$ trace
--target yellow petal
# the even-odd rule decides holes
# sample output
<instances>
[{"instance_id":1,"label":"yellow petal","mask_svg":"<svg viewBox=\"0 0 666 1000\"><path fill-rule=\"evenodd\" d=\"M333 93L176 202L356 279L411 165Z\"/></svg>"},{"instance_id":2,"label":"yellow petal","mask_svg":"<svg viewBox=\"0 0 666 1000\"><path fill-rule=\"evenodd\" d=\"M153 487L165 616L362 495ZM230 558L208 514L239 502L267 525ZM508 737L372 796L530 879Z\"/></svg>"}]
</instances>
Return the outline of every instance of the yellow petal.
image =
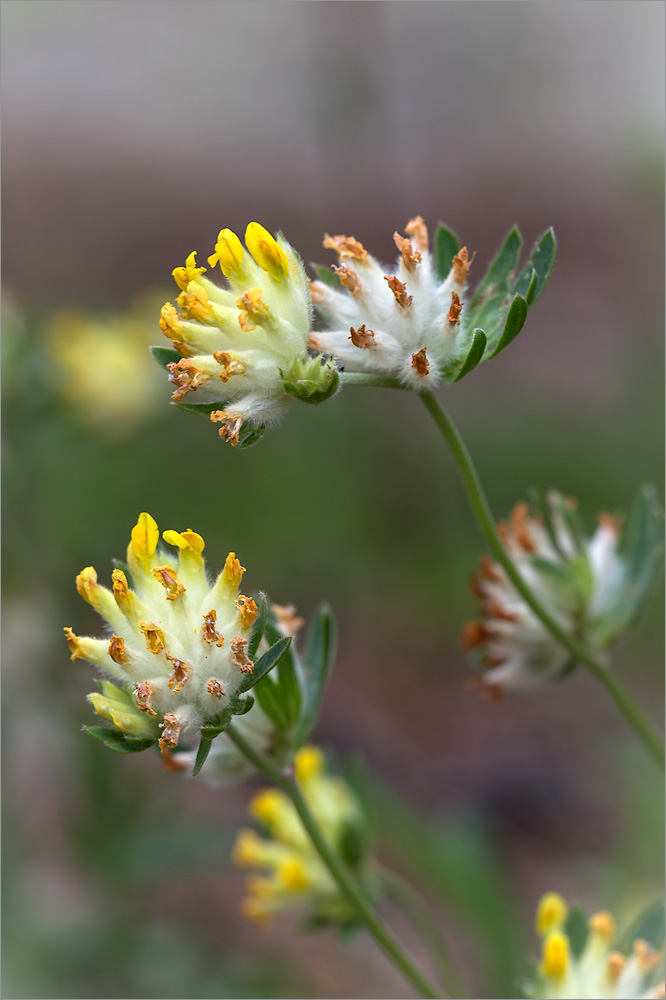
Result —
<instances>
[{"instance_id":1,"label":"yellow petal","mask_svg":"<svg viewBox=\"0 0 666 1000\"><path fill-rule=\"evenodd\" d=\"M131 547L134 555L137 560L145 564L152 556L156 550L159 539L159 530L157 524L150 514L144 512L140 514L137 523L132 530L131 535Z\"/></svg>"},{"instance_id":2,"label":"yellow petal","mask_svg":"<svg viewBox=\"0 0 666 1000\"><path fill-rule=\"evenodd\" d=\"M222 229L219 234L214 253L207 260L212 267L218 262L222 271L226 277L240 276L243 268L244 250L241 242L237 235L229 229Z\"/></svg>"},{"instance_id":3,"label":"yellow petal","mask_svg":"<svg viewBox=\"0 0 666 1000\"><path fill-rule=\"evenodd\" d=\"M258 223L253 222L248 225L245 235L245 242L251 254L258 266L271 275L275 280L281 280L288 275L288 260L285 253L270 233Z\"/></svg>"},{"instance_id":4,"label":"yellow petal","mask_svg":"<svg viewBox=\"0 0 666 1000\"><path fill-rule=\"evenodd\" d=\"M550 931L562 926L566 919L568 914L568 907L566 902L560 894L553 892L549 892L542 897L538 905L536 917L536 928L537 932L540 936L544 936Z\"/></svg>"}]
</instances>

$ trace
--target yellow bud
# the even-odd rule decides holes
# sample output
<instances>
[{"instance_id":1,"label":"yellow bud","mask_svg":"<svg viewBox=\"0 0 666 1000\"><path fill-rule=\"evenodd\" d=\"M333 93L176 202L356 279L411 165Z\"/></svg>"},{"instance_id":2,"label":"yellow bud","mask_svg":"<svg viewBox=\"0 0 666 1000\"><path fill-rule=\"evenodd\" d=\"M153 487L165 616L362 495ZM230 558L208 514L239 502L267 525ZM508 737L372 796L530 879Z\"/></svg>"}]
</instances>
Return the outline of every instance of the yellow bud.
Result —
<instances>
[{"instance_id":1,"label":"yellow bud","mask_svg":"<svg viewBox=\"0 0 666 1000\"><path fill-rule=\"evenodd\" d=\"M302 783L320 775L324 768L324 757L321 751L315 746L307 745L299 749L294 760L295 777L298 782Z\"/></svg>"},{"instance_id":2,"label":"yellow bud","mask_svg":"<svg viewBox=\"0 0 666 1000\"><path fill-rule=\"evenodd\" d=\"M184 291L187 289L187 285L192 281L197 281L200 275L206 271L206 267L196 267L196 251L192 251L188 256L184 267L178 267L173 270L172 274L179 287Z\"/></svg>"},{"instance_id":3,"label":"yellow bud","mask_svg":"<svg viewBox=\"0 0 666 1000\"><path fill-rule=\"evenodd\" d=\"M214 253L207 259L212 268L218 261L221 269L227 278L240 276L242 272L244 255L243 246L237 235L229 229L223 229L219 233Z\"/></svg>"},{"instance_id":4,"label":"yellow bud","mask_svg":"<svg viewBox=\"0 0 666 1000\"><path fill-rule=\"evenodd\" d=\"M275 824L288 801L284 795L276 789L265 789L254 796L249 805L249 811L252 816L262 822L269 827Z\"/></svg>"},{"instance_id":5,"label":"yellow bud","mask_svg":"<svg viewBox=\"0 0 666 1000\"><path fill-rule=\"evenodd\" d=\"M288 275L288 260L285 253L270 233L258 223L253 222L248 225L245 235L245 242L253 258L260 268L268 273L276 280L281 280Z\"/></svg>"},{"instance_id":6,"label":"yellow bud","mask_svg":"<svg viewBox=\"0 0 666 1000\"><path fill-rule=\"evenodd\" d=\"M205 541L200 535L190 529L183 532L178 532L172 529L163 532L162 537L168 543L177 547L182 551L186 551L200 558L202 552L205 547Z\"/></svg>"},{"instance_id":7,"label":"yellow bud","mask_svg":"<svg viewBox=\"0 0 666 1000\"><path fill-rule=\"evenodd\" d=\"M223 578L226 583L235 590L240 585L245 569L236 557L235 552L230 552L226 559L223 571Z\"/></svg>"},{"instance_id":8,"label":"yellow bud","mask_svg":"<svg viewBox=\"0 0 666 1000\"><path fill-rule=\"evenodd\" d=\"M303 892L308 886L310 880L304 865L298 858L294 857L282 862L279 867L279 876L282 882L287 889L292 892Z\"/></svg>"},{"instance_id":9,"label":"yellow bud","mask_svg":"<svg viewBox=\"0 0 666 1000\"><path fill-rule=\"evenodd\" d=\"M125 573L121 570L117 568L112 571L113 591L113 595L118 606L122 610L128 612L132 610L134 602L132 593L129 588L127 579Z\"/></svg>"},{"instance_id":10,"label":"yellow bud","mask_svg":"<svg viewBox=\"0 0 666 1000\"><path fill-rule=\"evenodd\" d=\"M84 658L85 654L82 650L80 639L73 631L70 627L64 627L65 636L71 653L71 659L75 660L78 658Z\"/></svg>"},{"instance_id":11,"label":"yellow bud","mask_svg":"<svg viewBox=\"0 0 666 1000\"><path fill-rule=\"evenodd\" d=\"M145 736L154 734L151 725L146 721L146 717L138 710L114 697L110 698L100 693L92 693L87 696L89 702L97 713L112 723L116 728L125 733L136 736Z\"/></svg>"},{"instance_id":12,"label":"yellow bud","mask_svg":"<svg viewBox=\"0 0 666 1000\"><path fill-rule=\"evenodd\" d=\"M159 539L159 531L156 521L147 513L144 512L140 514L137 523L132 530L131 535L131 545L132 551L136 559L144 564L148 562L156 550Z\"/></svg>"},{"instance_id":13,"label":"yellow bud","mask_svg":"<svg viewBox=\"0 0 666 1000\"><path fill-rule=\"evenodd\" d=\"M562 979L568 971L570 950L568 938L561 931L555 930L549 933L544 943L542 964L541 968L545 975L553 979Z\"/></svg>"},{"instance_id":14,"label":"yellow bud","mask_svg":"<svg viewBox=\"0 0 666 1000\"><path fill-rule=\"evenodd\" d=\"M565 900L557 893L553 892L549 892L542 897L538 905L536 917L536 930L539 935L543 936L553 929L561 927L567 918L568 912L568 906Z\"/></svg>"},{"instance_id":15,"label":"yellow bud","mask_svg":"<svg viewBox=\"0 0 666 1000\"><path fill-rule=\"evenodd\" d=\"M83 569L76 577L76 583L77 591L81 597L94 607L95 605L95 593L99 588L96 570L91 566Z\"/></svg>"},{"instance_id":16,"label":"yellow bud","mask_svg":"<svg viewBox=\"0 0 666 1000\"><path fill-rule=\"evenodd\" d=\"M593 934L597 934L607 942L609 942L615 937L615 921L612 915L606 911L603 911L592 915L589 919L588 924L589 929Z\"/></svg>"}]
</instances>

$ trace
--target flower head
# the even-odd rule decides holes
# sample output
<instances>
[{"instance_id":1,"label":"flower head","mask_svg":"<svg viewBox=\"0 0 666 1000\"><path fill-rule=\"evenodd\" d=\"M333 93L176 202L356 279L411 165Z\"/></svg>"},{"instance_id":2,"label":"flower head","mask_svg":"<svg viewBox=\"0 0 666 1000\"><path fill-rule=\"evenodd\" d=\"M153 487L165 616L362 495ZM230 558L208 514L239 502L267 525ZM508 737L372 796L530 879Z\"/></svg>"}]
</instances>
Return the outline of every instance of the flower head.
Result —
<instances>
[{"instance_id":1,"label":"flower head","mask_svg":"<svg viewBox=\"0 0 666 1000\"><path fill-rule=\"evenodd\" d=\"M73 660L82 657L96 665L110 680L103 681L100 692L88 696L94 710L113 725L109 744L126 744L124 737L149 743L158 741L162 751L193 743L203 725L220 725L220 719L243 711L254 668L253 625L258 613L256 601L238 591L245 570L233 552L228 554L224 568L213 583L208 579L202 554L205 546L202 536L191 530L166 530L161 536L170 548L161 548L158 525L150 515L142 512L131 533L126 567L113 569L110 589L100 584L94 567L86 567L76 578L77 591L100 614L111 631L110 638L99 639L77 636L70 627L64 630Z\"/></svg>"},{"instance_id":2,"label":"flower head","mask_svg":"<svg viewBox=\"0 0 666 1000\"><path fill-rule=\"evenodd\" d=\"M315 851L292 803L284 793L274 788L268 788L256 793L250 804L250 813L265 829L267 836L261 837L250 829L241 829L232 854L236 865L262 871L261 875L254 874L247 882L248 894L242 904L242 913L256 921L264 921L280 912L301 910L320 920L345 921L350 919L348 907L332 877ZM346 782L326 775L324 756L317 747L304 746L297 752L294 762L295 779L326 838L349 863L362 866L362 850L349 855L350 843L360 844L361 813Z\"/></svg>"},{"instance_id":3,"label":"flower head","mask_svg":"<svg viewBox=\"0 0 666 1000\"><path fill-rule=\"evenodd\" d=\"M528 996L545 1000L593 1000L621 1000L657 998L664 996L664 984L654 984L654 976L660 957L645 941L638 939L633 942L631 954L627 956L613 948L615 933L615 922L611 914L605 911L592 915L587 922L587 934L585 940L575 945L568 931L567 919L570 908L559 894L550 892L543 897L537 909L536 928L543 940L541 961L536 981L530 984Z\"/></svg>"},{"instance_id":4,"label":"flower head","mask_svg":"<svg viewBox=\"0 0 666 1000\"><path fill-rule=\"evenodd\" d=\"M395 265L384 268L354 237L326 235L323 246L336 252L339 262L332 275L323 268L316 268L321 280L311 283L312 300L329 328L311 335L310 347L332 355L347 370L395 377L416 391L431 390L440 383L459 380L480 362L500 352L521 329L529 309L536 302L550 274L555 252L554 235L550 229L539 241L528 264L516 279L522 241L517 229L512 230L475 293L468 292L468 276L475 255L460 247L454 233L440 225L431 253L427 227L420 216L409 221L403 234L393 233L398 255Z\"/></svg>"},{"instance_id":5,"label":"flower head","mask_svg":"<svg viewBox=\"0 0 666 1000\"><path fill-rule=\"evenodd\" d=\"M229 229L221 230L208 263L211 268L219 266L228 286L223 288L204 276L206 268L197 265L195 251L188 256L184 266L176 268L172 274L180 290L175 305L168 301L162 308L160 327L173 344L174 354L158 348L154 353L165 365L174 388L172 399L184 408L209 414L223 439L234 445L252 443L266 426L280 418L287 409L292 394L316 403L334 394L339 382L335 367L306 353L311 321L311 302L303 264L295 251L280 234L276 239L257 222L249 223L244 237L248 253L237 236Z\"/></svg>"},{"instance_id":6,"label":"flower head","mask_svg":"<svg viewBox=\"0 0 666 1000\"><path fill-rule=\"evenodd\" d=\"M661 513L650 488L645 488L639 495L624 530L618 518L601 514L593 537L587 537L577 513L575 501L552 490L543 501L535 496L536 513L525 503L518 503L507 521L497 526L501 539L519 573L551 616L572 636L584 639L597 654L603 655L609 644L633 623L659 571L660 553ZM484 669L482 688L491 695L500 694L504 689L533 686L563 676L573 665L570 654L559 644L517 592L500 565L484 555L478 575L472 579L472 589L479 601L482 619L467 623L462 634L463 647L476 653Z\"/></svg>"}]
</instances>

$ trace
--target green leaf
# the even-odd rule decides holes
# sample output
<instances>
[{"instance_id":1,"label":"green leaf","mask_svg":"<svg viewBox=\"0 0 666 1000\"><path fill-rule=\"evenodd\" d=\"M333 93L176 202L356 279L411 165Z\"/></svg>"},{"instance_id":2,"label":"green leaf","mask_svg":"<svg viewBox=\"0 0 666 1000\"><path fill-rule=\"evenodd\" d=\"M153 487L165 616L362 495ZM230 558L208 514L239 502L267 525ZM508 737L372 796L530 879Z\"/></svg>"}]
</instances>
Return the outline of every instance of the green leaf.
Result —
<instances>
[{"instance_id":1,"label":"green leaf","mask_svg":"<svg viewBox=\"0 0 666 1000\"><path fill-rule=\"evenodd\" d=\"M239 693L244 693L254 686L257 682L275 666L291 643L291 637L284 637L269 648L254 665L253 671L246 675L239 689Z\"/></svg>"},{"instance_id":2,"label":"green leaf","mask_svg":"<svg viewBox=\"0 0 666 1000\"><path fill-rule=\"evenodd\" d=\"M502 351L518 334L521 330L527 317L528 308L526 300L521 295L516 295L509 309L501 336L495 348L490 357L494 357Z\"/></svg>"},{"instance_id":3,"label":"green leaf","mask_svg":"<svg viewBox=\"0 0 666 1000\"><path fill-rule=\"evenodd\" d=\"M199 403L174 402L171 404L182 410L204 416L209 417L212 412L219 409L223 410L229 405L229 401L218 400L213 402Z\"/></svg>"},{"instance_id":4,"label":"green leaf","mask_svg":"<svg viewBox=\"0 0 666 1000\"><path fill-rule=\"evenodd\" d=\"M532 265L528 263L514 286L513 290L514 294L521 294L530 306L536 291L538 280L538 276Z\"/></svg>"},{"instance_id":5,"label":"green leaf","mask_svg":"<svg viewBox=\"0 0 666 1000\"><path fill-rule=\"evenodd\" d=\"M192 775L195 776L200 772L205 763L212 746L213 738L202 735L197 752L195 763L193 768Z\"/></svg>"},{"instance_id":6,"label":"green leaf","mask_svg":"<svg viewBox=\"0 0 666 1000\"><path fill-rule=\"evenodd\" d=\"M557 243L554 230L551 226L540 238L533 249L530 262L537 274L537 284L530 303L530 307L536 303L541 295L548 281L553 268L557 250Z\"/></svg>"},{"instance_id":7,"label":"green leaf","mask_svg":"<svg viewBox=\"0 0 666 1000\"><path fill-rule=\"evenodd\" d=\"M486 347L486 336L483 330L477 328L473 332L473 339L470 348L464 361L461 367L456 375L453 379L454 382L459 381L477 366L481 360Z\"/></svg>"},{"instance_id":8,"label":"green leaf","mask_svg":"<svg viewBox=\"0 0 666 1000\"><path fill-rule=\"evenodd\" d=\"M288 727L295 725L299 717L302 702L302 698L295 659L291 647L283 656L277 669L277 681L281 694L282 700L288 720Z\"/></svg>"},{"instance_id":9,"label":"green leaf","mask_svg":"<svg viewBox=\"0 0 666 1000\"><path fill-rule=\"evenodd\" d=\"M440 223L435 233L434 248L434 257L435 271L438 278L442 281L446 279L452 268L452 262L453 258L458 252L460 248L460 244L458 238L452 230Z\"/></svg>"},{"instance_id":10,"label":"green leaf","mask_svg":"<svg viewBox=\"0 0 666 1000\"><path fill-rule=\"evenodd\" d=\"M305 652L302 658L302 704L300 718L294 744L298 746L305 742L315 724L325 684L334 660L336 644L336 628L332 613L328 607L323 605L311 627L307 639Z\"/></svg>"},{"instance_id":11,"label":"green leaf","mask_svg":"<svg viewBox=\"0 0 666 1000\"><path fill-rule=\"evenodd\" d=\"M288 721L278 686L270 676L265 676L253 689L254 694L258 703L280 732L284 732L288 727Z\"/></svg>"},{"instance_id":12,"label":"green leaf","mask_svg":"<svg viewBox=\"0 0 666 1000\"><path fill-rule=\"evenodd\" d=\"M313 263L312 267L316 274L318 279L323 283L328 286L335 289L340 290L340 282L337 274L328 267Z\"/></svg>"},{"instance_id":13,"label":"green leaf","mask_svg":"<svg viewBox=\"0 0 666 1000\"><path fill-rule=\"evenodd\" d=\"M157 743L157 737L131 737L115 729L104 727L90 727L84 726L83 730L94 738L101 741L110 749L116 752L128 754L142 752Z\"/></svg>"},{"instance_id":14,"label":"green leaf","mask_svg":"<svg viewBox=\"0 0 666 1000\"><path fill-rule=\"evenodd\" d=\"M575 959L580 958L587 940L589 932L587 915L580 906L575 906L570 912L565 923L564 930L569 939L572 953Z\"/></svg>"},{"instance_id":15,"label":"green leaf","mask_svg":"<svg viewBox=\"0 0 666 1000\"><path fill-rule=\"evenodd\" d=\"M664 902L660 900L647 906L639 915L621 937L614 947L624 954L630 953L635 939L642 939L653 948L659 951L664 946L665 930L665 913Z\"/></svg>"},{"instance_id":16,"label":"green leaf","mask_svg":"<svg viewBox=\"0 0 666 1000\"><path fill-rule=\"evenodd\" d=\"M166 369L169 363L178 362L182 360L182 356L175 348L163 346L158 346L154 345L149 347L150 353L160 366Z\"/></svg>"},{"instance_id":17,"label":"green leaf","mask_svg":"<svg viewBox=\"0 0 666 1000\"><path fill-rule=\"evenodd\" d=\"M245 449L255 445L263 436L266 429L266 425L251 425L243 424L240 429L238 447Z\"/></svg>"},{"instance_id":18,"label":"green leaf","mask_svg":"<svg viewBox=\"0 0 666 1000\"><path fill-rule=\"evenodd\" d=\"M253 660L259 647L260 643L265 631L267 615L267 606L266 595L261 591L258 596L257 604L258 612L257 616L252 627L248 643L247 654L249 658Z\"/></svg>"},{"instance_id":19,"label":"green leaf","mask_svg":"<svg viewBox=\"0 0 666 1000\"><path fill-rule=\"evenodd\" d=\"M498 253L490 265L484 277L475 292L469 309L474 309L483 302L490 300L503 299L509 291L511 281L518 265L522 244L522 238L518 229L515 225L507 235Z\"/></svg>"}]
</instances>

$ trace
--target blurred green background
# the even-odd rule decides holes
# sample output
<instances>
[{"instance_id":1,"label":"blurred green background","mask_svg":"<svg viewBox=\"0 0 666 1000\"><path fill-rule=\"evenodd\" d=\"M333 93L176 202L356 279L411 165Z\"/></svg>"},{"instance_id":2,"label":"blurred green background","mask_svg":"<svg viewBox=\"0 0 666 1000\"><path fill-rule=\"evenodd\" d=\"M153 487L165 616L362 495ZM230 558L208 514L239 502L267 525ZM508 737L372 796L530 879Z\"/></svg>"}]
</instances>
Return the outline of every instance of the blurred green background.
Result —
<instances>
[{"instance_id":1,"label":"blurred green background","mask_svg":"<svg viewBox=\"0 0 666 1000\"><path fill-rule=\"evenodd\" d=\"M416 214L449 224L476 255L477 279L511 224L519 223L528 245L552 223L561 248L550 285L514 346L443 395L478 464L498 517L533 487L555 487L578 497L590 528L597 510L625 510L642 481L662 482L663 170L663 5L650 2L170 2L5 0L2 6L4 234L4 925L6 997L400 997L406 987L364 936L343 949L328 932L301 937L288 921L260 934L237 914L243 877L229 866L230 843L244 815L249 786L217 790L164 771L151 753L119 758L78 731L90 718L88 665L70 662L61 626L94 635L100 624L73 588L76 572L90 563L105 577L124 550L138 512L148 509L162 526L201 531L212 569L234 548L248 568L247 583L309 616L323 598L333 603L340 626L339 656L315 737L339 759L360 758L369 777L381 856L426 887L478 996L512 997L536 945L530 922L537 898L552 887L592 908L614 908L623 924L662 890L663 788L654 767L601 691L582 672L542 693L488 705L464 688L469 672L457 635L475 609L466 583L483 549L452 464L417 399L403 394L351 388L317 410L296 403L284 423L246 453L223 445L208 422L172 408L165 376L145 358L144 343L166 343L156 323L160 302L173 295L169 272L194 248L206 256L221 226L242 230L253 218L284 233L307 260L329 261L320 241L325 231L352 233L380 258L393 259L392 233ZM615 651L616 668L656 723L662 699L662 624L656 601L640 631ZM67 363L62 311L98 324L89 349ZM385 915L419 957L421 948L403 917L388 904Z\"/></svg>"}]
</instances>

